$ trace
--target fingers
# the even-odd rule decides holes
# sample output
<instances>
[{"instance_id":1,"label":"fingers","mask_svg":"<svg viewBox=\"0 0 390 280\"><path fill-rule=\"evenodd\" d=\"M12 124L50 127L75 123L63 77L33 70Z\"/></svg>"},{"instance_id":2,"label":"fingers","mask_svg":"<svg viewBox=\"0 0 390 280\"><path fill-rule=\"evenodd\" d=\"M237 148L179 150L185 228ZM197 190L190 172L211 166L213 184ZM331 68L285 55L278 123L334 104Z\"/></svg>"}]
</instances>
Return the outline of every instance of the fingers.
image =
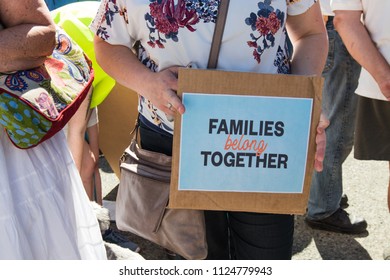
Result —
<instances>
[{"instance_id":1,"label":"fingers","mask_svg":"<svg viewBox=\"0 0 390 280\"><path fill-rule=\"evenodd\" d=\"M318 124L317 128L317 132L320 133L325 132L325 129L330 125L330 121L327 118L323 113L321 113L320 118L319 124Z\"/></svg>"},{"instance_id":2,"label":"fingers","mask_svg":"<svg viewBox=\"0 0 390 280\"><path fill-rule=\"evenodd\" d=\"M323 161L325 157L326 145L326 135L325 131L327 127L328 127L330 123L328 119L326 118L324 114L321 114L319 123L317 127L317 132L315 142L316 140L316 149L314 167L317 172L321 172L323 169Z\"/></svg>"},{"instance_id":3,"label":"fingers","mask_svg":"<svg viewBox=\"0 0 390 280\"><path fill-rule=\"evenodd\" d=\"M323 161L325 157L326 143L326 138L325 134L321 134L321 135L318 134L316 138L316 149L315 158L314 167L317 172L321 172L323 169Z\"/></svg>"},{"instance_id":4,"label":"fingers","mask_svg":"<svg viewBox=\"0 0 390 280\"><path fill-rule=\"evenodd\" d=\"M185 108L181 101L181 99L177 96L175 92L172 92L166 100L166 106L165 104L166 110L167 111L163 111L168 115L172 115L176 112L180 113L178 114L182 114L185 112Z\"/></svg>"},{"instance_id":5,"label":"fingers","mask_svg":"<svg viewBox=\"0 0 390 280\"><path fill-rule=\"evenodd\" d=\"M150 101L154 106L162 111L166 114L168 120L172 121L175 114L177 113L182 114L185 112L185 108L180 99L177 95L178 83L178 73L179 67L175 66L164 69L158 72L154 72L150 78L151 83L145 83L145 87L139 93Z\"/></svg>"},{"instance_id":6,"label":"fingers","mask_svg":"<svg viewBox=\"0 0 390 280\"><path fill-rule=\"evenodd\" d=\"M162 93L159 100L162 104L161 103L160 109L166 114L169 119L173 119L174 114L177 112L181 114L185 113L185 108L180 99L177 95L177 91L178 87L177 88L178 67L174 66L161 71L163 78L166 82L165 89ZM154 104L157 105L159 104Z\"/></svg>"}]
</instances>

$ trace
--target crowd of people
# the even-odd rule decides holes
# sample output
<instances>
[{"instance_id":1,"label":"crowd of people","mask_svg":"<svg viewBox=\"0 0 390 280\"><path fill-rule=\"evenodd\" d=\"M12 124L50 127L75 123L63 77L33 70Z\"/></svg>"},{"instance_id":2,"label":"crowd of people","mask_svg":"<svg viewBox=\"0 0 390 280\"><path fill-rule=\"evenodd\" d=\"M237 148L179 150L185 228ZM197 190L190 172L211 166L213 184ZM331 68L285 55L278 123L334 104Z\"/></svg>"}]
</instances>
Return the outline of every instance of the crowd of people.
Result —
<instances>
[{"instance_id":1,"label":"crowd of people","mask_svg":"<svg viewBox=\"0 0 390 280\"><path fill-rule=\"evenodd\" d=\"M324 77L321 119L317 125L316 152L313 177L305 222L312 228L355 235L367 231L367 221L347 212L348 196L343 192L342 165L353 149L355 159L388 161L390 170L390 33L386 27L386 17L380 16L390 9L390 2L374 0L289 0L231 0L220 51L217 69L224 70L276 74L314 75ZM0 173L2 178L0 196L5 203L0 204L0 259L107 259L103 240L108 239L134 251L139 251L138 245L111 231L102 235L90 202L95 201L102 206L102 188L98 165L99 154L98 131L98 107L91 105L93 90L63 131L33 148L22 150L14 147L4 133L0 122ZM140 141L143 148L172 155L174 123L171 118L176 114L185 114L185 106L176 94L178 84L177 69L192 63L203 69L207 68L208 56L220 1L178 0L101 0L91 19L89 30L94 37L92 44L98 65L115 81L137 93L139 100ZM207 259L292 259L294 215L206 210L205 214L208 254ZM50 11L76 1L25 0L23 6L17 1L0 0L0 72L18 71L41 65L54 49L55 24ZM390 213L390 180L388 190L388 205Z\"/></svg>"}]
</instances>

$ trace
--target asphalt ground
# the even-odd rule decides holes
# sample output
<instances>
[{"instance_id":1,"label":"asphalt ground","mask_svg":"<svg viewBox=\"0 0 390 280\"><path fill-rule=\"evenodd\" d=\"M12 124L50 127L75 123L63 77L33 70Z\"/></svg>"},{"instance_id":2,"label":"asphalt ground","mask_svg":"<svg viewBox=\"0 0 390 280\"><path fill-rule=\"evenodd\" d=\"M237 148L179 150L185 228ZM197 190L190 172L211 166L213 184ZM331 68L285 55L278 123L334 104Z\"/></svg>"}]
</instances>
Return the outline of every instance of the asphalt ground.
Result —
<instances>
[{"instance_id":1,"label":"asphalt ground","mask_svg":"<svg viewBox=\"0 0 390 280\"><path fill-rule=\"evenodd\" d=\"M371 161L361 161L354 159L352 153L343 165L344 191L349 200L349 207L345 210L354 215L364 217L368 224L367 233L360 235L352 235L336 233L312 229L305 224L303 216L296 216L293 251L293 260L383 260L383 253L385 249L390 247L390 215L387 206L387 189L389 177L389 167L387 162ZM119 180L105 159L103 154L99 162L103 188L103 196L106 201L114 201ZM162 248L150 242L128 232L121 232L128 238L139 245L141 249L140 253L146 260L158 260L169 259ZM115 222L112 222L111 226L115 228ZM116 214L111 211L112 215Z\"/></svg>"}]
</instances>

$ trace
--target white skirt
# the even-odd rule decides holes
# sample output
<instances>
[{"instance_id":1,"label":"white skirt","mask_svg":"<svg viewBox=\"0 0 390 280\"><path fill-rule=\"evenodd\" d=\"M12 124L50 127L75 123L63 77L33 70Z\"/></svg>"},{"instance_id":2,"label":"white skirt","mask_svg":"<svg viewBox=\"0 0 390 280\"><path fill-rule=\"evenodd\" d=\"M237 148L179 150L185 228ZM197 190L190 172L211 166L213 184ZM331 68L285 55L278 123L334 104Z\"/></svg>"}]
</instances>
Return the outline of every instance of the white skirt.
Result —
<instances>
[{"instance_id":1,"label":"white skirt","mask_svg":"<svg viewBox=\"0 0 390 280\"><path fill-rule=\"evenodd\" d=\"M61 131L53 137L34 148L23 150L16 148L9 140L2 126L0 124L0 259L54 259L58 260L83 259L106 259L106 253L96 216L85 192L80 176L69 151L64 133Z\"/></svg>"}]
</instances>

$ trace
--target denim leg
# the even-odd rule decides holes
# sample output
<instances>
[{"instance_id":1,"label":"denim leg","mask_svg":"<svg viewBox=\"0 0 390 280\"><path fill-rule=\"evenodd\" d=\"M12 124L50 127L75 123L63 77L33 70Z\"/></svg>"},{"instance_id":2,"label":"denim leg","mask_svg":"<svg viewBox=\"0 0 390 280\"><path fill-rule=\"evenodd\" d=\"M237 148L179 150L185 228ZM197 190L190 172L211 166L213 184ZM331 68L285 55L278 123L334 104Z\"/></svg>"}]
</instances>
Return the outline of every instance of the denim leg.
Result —
<instances>
[{"instance_id":1,"label":"denim leg","mask_svg":"<svg viewBox=\"0 0 390 280\"><path fill-rule=\"evenodd\" d=\"M309 219L322 219L331 215L338 209L343 190L342 179L342 164L351 152L353 145L357 98L355 91L357 86L361 68L359 64L350 56L339 35L335 30L328 30L329 44L329 51L326 65L323 72L324 84L322 102L322 109L330 121L330 125L326 131L327 143L323 171L319 172L314 171L311 186L307 215Z\"/></svg>"}]
</instances>

